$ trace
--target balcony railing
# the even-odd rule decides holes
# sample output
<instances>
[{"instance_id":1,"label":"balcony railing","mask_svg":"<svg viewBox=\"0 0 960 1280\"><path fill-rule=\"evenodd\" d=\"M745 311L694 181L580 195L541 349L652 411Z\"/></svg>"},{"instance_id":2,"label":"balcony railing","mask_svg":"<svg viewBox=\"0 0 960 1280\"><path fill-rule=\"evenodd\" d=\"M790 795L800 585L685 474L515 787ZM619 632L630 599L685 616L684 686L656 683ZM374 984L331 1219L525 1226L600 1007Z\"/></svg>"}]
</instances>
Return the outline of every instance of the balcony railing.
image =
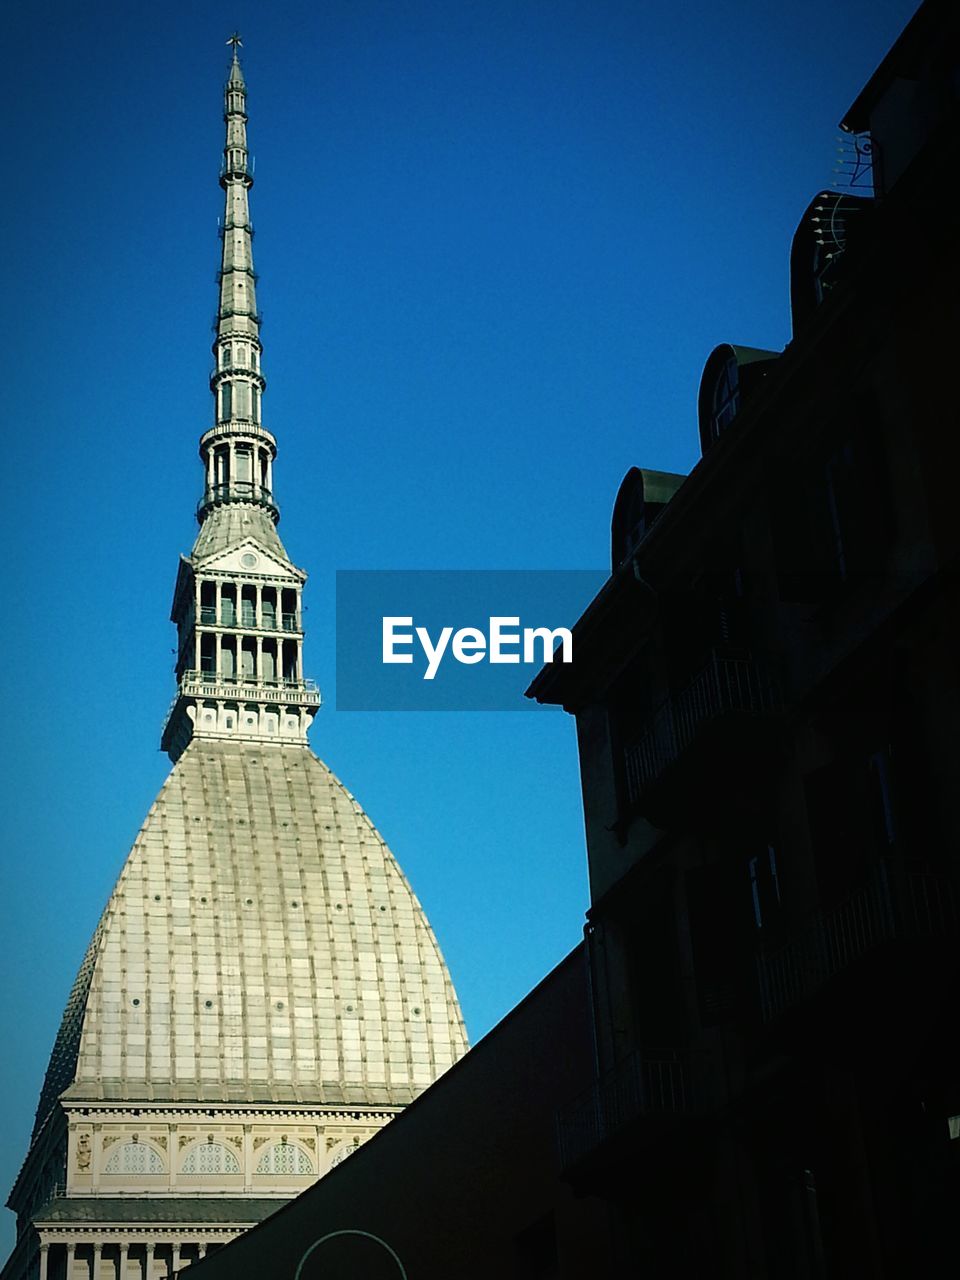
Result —
<instances>
[{"instance_id":1,"label":"balcony railing","mask_svg":"<svg viewBox=\"0 0 960 1280\"><path fill-rule=\"evenodd\" d=\"M184 696L216 698L260 700L295 703L299 705L320 705L320 694L317 684L312 680L293 677L283 678L261 678L245 675L225 675L210 671L189 670L183 673L180 682L180 694Z\"/></svg>"},{"instance_id":2,"label":"balcony railing","mask_svg":"<svg viewBox=\"0 0 960 1280\"><path fill-rule=\"evenodd\" d=\"M865 885L832 911L818 913L796 937L773 950L760 953L757 958L762 1018L769 1022L808 997L868 952L895 938L933 938L950 936L958 931L958 912L952 884L934 873L905 872L897 878L886 862L880 862Z\"/></svg>"},{"instance_id":3,"label":"balcony railing","mask_svg":"<svg viewBox=\"0 0 960 1280\"><path fill-rule=\"evenodd\" d=\"M255 615L242 613L238 616L236 612L223 611L219 621L215 606L201 606L199 620L201 626L219 626L230 629L261 631L268 633L276 633L280 631L289 633L300 632L301 616L296 613L282 613L278 622L276 615L265 615L258 621Z\"/></svg>"},{"instance_id":4,"label":"balcony railing","mask_svg":"<svg viewBox=\"0 0 960 1280\"><path fill-rule=\"evenodd\" d=\"M729 712L765 713L779 706L779 693L769 674L755 659L723 657L715 653L690 684L664 702L653 715L646 732L640 741L625 751L629 801L636 803L647 788L688 748L702 724Z\"/></svg>"},{"instance_id":5,"label":"balcony railing","mask_svg":"<svg viewBox=\"0 0 960 1280\"><path fill-rule=\"evenodd\" d=\"M691 1058L673 1051L659 1053L633 1053L557 1114L557 1130L562 1168L567 1169L613 1136L644 1117L690 1117L703 1113L704 1105L699 1072L694 1072Z\"/></svg>"}]
</instances>

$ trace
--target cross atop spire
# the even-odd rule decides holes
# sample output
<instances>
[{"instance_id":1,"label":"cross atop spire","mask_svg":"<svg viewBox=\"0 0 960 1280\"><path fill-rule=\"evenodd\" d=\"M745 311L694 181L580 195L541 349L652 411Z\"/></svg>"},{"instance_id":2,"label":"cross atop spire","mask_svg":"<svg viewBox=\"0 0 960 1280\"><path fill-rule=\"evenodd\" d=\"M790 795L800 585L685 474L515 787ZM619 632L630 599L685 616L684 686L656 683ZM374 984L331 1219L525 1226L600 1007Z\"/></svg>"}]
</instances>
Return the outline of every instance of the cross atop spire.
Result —
<instances>
[{"instance_id":1,"label":"cross atop spire","mask_svg":"<svg viewBox=\"0 0 960 1280\"><path fill-rule=\"evenodd\" d=\"M239 33L235 31L225 43L232 47L232 59L229 82L243 84L243 76L239 56L239 49L244 45Z\"/></svg>"}]
</instances>

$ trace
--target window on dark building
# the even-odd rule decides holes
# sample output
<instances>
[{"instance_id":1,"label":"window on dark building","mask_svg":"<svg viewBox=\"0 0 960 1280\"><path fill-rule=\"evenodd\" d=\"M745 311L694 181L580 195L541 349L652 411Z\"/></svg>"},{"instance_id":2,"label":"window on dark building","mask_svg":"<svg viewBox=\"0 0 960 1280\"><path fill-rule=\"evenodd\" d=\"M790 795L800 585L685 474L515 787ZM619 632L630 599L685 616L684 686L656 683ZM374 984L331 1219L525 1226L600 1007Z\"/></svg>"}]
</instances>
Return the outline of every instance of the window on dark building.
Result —
<instances>
[{"instance_id":1,"label":"window on dark building","mask_svg":"<svg viewBox=\"0 0 960 1280\"><path fill-rule=\"evenodd\" d=\"M633 806L630 781L631 757L650 729L653 706L651 678L645 655L640 654L630 665L610 690L607 703L619 810L620 815L626 815Z\"/></svg>"},{"instance_id":2,"label":"window on dark building","mask_svg":"<svg viewBox=\"0 0 960 1280\"><path fill-rule=\"evenodd\" d=\"M553 1212L548 1212L514 1237L515 1273L519 1280L552 1280L560 1275L555 1217Z\"/></svg>"},{"instance_id":3,"label":"window on dark building","mask_svg":"<svg viewBox=\"0 0 960 1280\"><path fill-rule=\"evenodd\" d=\"M840 447L828 460L825 468L829 508L834 544L834 562L841 581L847 582L879 569L888 549L893 529L893 509L882 439L878 433L864 430L847 438Z\"/></svg>"},{"instance_id":4,"label":"window on dark building","mask_svg":"<svg viewBox=\"0 0 960 1280\"><path fill-rule=\"evenodd\" d=\"M890 782L890 759L888 747L851 750L807 776L805 783L808 821L821 897L825 905L834 905L861 887L895 839L895 821Z\"/></svg>"},{"instance_id":5,"label":"window on dark building","mask_svg":"<svg viewBox=\"0 0 960 1280\"><path fill-rule=\"evenodd\" d=\"M714 384L710 425L711 440L716 441L725 429L732 424L739 409L740 395L739 368L736 357L732 356L724 364Z\"/></svg>"},{"instance_id":6,"label":"window on dark building","mask_svg":"<svg viewBox=\"0 0 960 1280\"><path fill-rule=\"evenodd\" d=\"M759 930L774 924L779 916L781 905L781 887L775 847L771 844L763 851L749 858L748 865L751 897L755 926Z\"/></svg>"},{"instance_id":7,"label":"window on dark building","mask_svg":"<svg viewBox=\"0 0 960 1280\"><path fill-rule=\"evenodd\" d=\"M743 1012L748 994L752 992L753 937L750 928L750 915L743 889L741 862L732 858L724 858L717 862L689 871L684 879L696 984L702 1025L707 1026L726 1021Z\"/></svg>"},{"instance_id":8,"label":"window on dark building","mask_svg":"<svg viewBox=\"0 0 960 1280\"><path fill-rule=\"evenodd\" d=\"M867 420L833 444L808 458L793 460L771 481L771 518L781 599L800 602L820 600L831 591L881 573L894 533L894 507L882 434L869 414Z\"/></svg>"}]
</instances>

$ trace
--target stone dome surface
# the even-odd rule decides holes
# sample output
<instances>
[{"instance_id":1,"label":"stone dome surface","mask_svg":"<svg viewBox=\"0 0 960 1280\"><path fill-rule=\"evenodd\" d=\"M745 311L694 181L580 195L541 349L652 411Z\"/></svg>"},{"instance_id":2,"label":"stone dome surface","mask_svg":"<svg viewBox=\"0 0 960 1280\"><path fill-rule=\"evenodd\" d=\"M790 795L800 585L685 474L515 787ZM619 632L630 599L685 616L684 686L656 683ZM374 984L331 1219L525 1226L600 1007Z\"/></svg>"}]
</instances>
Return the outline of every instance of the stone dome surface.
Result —
<instances>
[{"instance_id":1,"label":"stone dome surface","mask_svg":"<svg viewBox=\"0 0 960 1280\"><path fill-rule=\"evenodd\" d=\"M79 1101L338 1104L348 1106L406 1105L466 1050L464 1025L450 977L425 914L390 851L361 807L328 768L306 747L195 740L178 760L150 810L103 913L69 999L43 1087L37 1118L38 1131L60 1095Z\"/></svg>"}]
</instances>

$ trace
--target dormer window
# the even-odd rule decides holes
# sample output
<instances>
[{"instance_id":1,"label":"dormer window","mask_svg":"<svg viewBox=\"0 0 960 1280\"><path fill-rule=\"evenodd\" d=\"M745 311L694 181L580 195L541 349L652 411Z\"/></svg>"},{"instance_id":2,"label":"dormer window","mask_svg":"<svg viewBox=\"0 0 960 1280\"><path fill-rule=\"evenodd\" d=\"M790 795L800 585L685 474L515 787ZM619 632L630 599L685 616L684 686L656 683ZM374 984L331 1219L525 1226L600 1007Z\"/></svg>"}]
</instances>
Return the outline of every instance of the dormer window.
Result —
<instances>
[{"instance_id":1,"label":"dormer window","mask_svg":"<svg viewBox=\"0 0 960 1280\"><path fill-rule=\"evenodd\" d=\"M740 388L738 364L735 357L731 356L724 363L714 385L711 418L711 440L716 441L725 429L731 425L739 409L740 399Z\"/></svg>"},{"instance_id":2,"label":"dormer window","mask_svg":"<svg viewBox=\"0 0 960 1280\"><path fill-rule=\"evenodd\" d=\"M728 431L742 413L745 401L749 400L772 367L778 353L767 350L723 343L716 347L706 361L698 395L698 415L701 450L704 454L718 442L721 435Z\"/></svg>"},{"instance_id":3,"label":"dormer window","mask_svg":"<svg viewBox=\"0 0 960 1280\"><path fill-rule=\"evenodd\" d=\"M611 528L612 566L614 571L632 555L652 524L679 487L685 477L681 475L636 468L631 468L623 480L615 502Z\"/></svg>"},{"instance_id":4,"label":"dormer window","mask_svg":"<svg viewBox=\"0 0 960 1280\"><path fill-rule=\"evenodd\" d=\"M843 278L846 270L850 236L856 238L868 230L872 199L846 192L821 191L808 207L795 233L791 250L791 305L794 333L798 332Z\"/></svg>"}]
</instances>

